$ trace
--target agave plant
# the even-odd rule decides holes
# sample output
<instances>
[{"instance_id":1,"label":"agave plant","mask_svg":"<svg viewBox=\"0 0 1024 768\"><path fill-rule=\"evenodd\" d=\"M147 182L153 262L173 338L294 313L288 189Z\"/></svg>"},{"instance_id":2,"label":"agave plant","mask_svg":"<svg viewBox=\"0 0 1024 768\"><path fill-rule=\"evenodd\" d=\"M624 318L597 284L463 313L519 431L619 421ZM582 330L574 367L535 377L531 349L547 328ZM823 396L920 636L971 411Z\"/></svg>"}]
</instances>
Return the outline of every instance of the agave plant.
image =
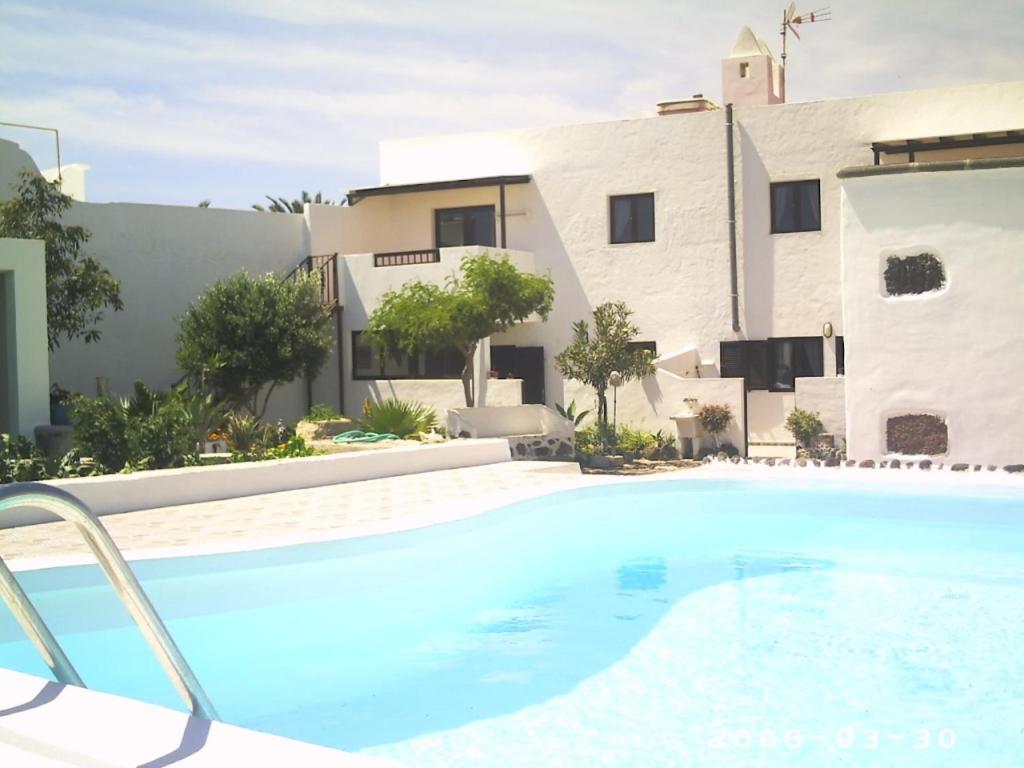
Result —
<instances>
[{"instance_id":1,"label":"agave plant","mask_svg":"<svg viewBox=\"0 0 1024 768\"><path fill-rule=\"evenodd\" d=\"M226 420L226 429L230 448L235 452L245 454L260 452L266 447L271 438L269 428L250 415L242 415L231 413Z\"/></svg>"},{"instance_id":2,"label":"agave plant","mask_svg":"<svg viewBox=\"0 0 1024 768\"><path fill-rule=\"evenodd\" d=\"M590 413L590 409L577 413L576 410L576 404L573 399L567 408L559 404L554 405L557 411L563 418L573 422L574 426L579 426L585 417Z\"/></svg>"},{"instance_id":3,"label":"agave plant","mask_svg":"<svg viewBox=\"0 0 1024 768\"><path fill-rule=\"evenodd\" d=\"M378 402L366 401L363 406L363 417L359 423L359 428L370 432L394 434L401 438L427 431L436 426L436 415L434 410L424 405L410 401L405 401L394 398L389 398Z\"/></svg>"}]
</instances>

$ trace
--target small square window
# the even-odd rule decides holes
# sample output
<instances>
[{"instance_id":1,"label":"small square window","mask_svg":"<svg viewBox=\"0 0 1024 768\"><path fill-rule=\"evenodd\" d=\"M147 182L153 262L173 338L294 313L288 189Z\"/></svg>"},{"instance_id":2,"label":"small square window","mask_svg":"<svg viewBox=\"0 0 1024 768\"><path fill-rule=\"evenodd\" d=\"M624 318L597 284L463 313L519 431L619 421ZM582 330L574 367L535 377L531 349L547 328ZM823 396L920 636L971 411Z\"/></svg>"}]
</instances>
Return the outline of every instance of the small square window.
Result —
<instances>
[{"instance_id":1,"label":"small square window","mask_svg":"<svg viewBox=\"0 0 1024 768\"><path fill-rule=\"evenodd\" d=\"M747 78L749 75L749 63L745 62L741 62L739 66L739 73L741 78Z\"/></svg>"},{"instance_id":2,"label":"small square window","mask_svg":"<svg viewBox=\"0 0 1024 768\"><path fill-rule=\"evenodd\" d=\"M612 196L610 200L610 240L611 244L642 242L651 242L655 240L654 193Z\"/></svg>"},{"instance_id":3,"label":"small square window","mask_svg":"<svg viewBox=\"0 0 1024 768\"><path fill-rule=\"evenodd\" d=\"M779 182L770 184L771 230L772 234L813 231L819 231L821 227L820 186L819 179L790 182Z\"/></svg>"}]
</instances>

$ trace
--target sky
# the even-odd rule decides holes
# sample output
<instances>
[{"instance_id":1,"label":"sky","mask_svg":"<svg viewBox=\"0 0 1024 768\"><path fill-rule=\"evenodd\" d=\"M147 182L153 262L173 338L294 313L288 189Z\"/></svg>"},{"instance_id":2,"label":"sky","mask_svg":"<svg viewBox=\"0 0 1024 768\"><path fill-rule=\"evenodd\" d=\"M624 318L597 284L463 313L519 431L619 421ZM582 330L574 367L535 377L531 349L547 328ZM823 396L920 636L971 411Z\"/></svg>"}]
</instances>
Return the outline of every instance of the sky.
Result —
<instances>
[{"instance_id":1,"label":"sky","mask_svg":"<svg viewBox=\"0 0 1024 768\"><path fill-rule=\"evenodd\" d=\"M786 0L617 0L476 0L94 0L78 2L0 0L0 120L59 128L63 163L88 163L87 199L192 205L209 198L214 207L245 208L269 195L295 198L303 189L339 200L347 189L377 184L379 141L433 134L591 122L653 114L655 102L698 94L720 100L720 60L730 52L741 25L749 25L779 55L779 26ZM806 101L947 85L1024 79L1024 0L978 1L834 0L831 21L803 26L801 37L788 45L787 100ZM57 165L52 135L0 126L0 137L19 142L43 169ZM798 12L819 8L811 1Z\"/></svg>"}]
</instances>

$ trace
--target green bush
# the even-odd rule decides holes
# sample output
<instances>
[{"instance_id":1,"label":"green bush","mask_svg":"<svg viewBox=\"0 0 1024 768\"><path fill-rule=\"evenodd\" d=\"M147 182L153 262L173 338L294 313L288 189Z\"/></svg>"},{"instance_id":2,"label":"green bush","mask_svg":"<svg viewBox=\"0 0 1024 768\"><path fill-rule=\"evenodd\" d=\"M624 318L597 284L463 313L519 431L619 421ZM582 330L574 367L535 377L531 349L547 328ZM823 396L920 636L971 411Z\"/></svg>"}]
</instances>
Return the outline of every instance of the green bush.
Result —
<instances>
[{"instance_id":1,"label":"green bush","mask_svg":"<svg viewBox=\"0 0 1024 768\"><path fill-rule=\"evenodd\" d=\"M733 417L729 404L705 404L698 413L698 418L704 430L716 437L725 430Z\"/></svg>"},{"instance_id":2,"label":"green bush","mask_svg":"<svg viewBox=\"0 0 1024 768\"><path fill-rule=\"evenodd\" d=\"M390 398L377 402L365 401L363 407L363 416L359 423L360 428L369 432L394 434L401 438L429 431L436 426L436 415L434 410L415 402Z\"/></svg>"},{"instance_id":3,"label":"green bush","mask_svg":"<svg viewBox=\"0 0 1024 768\"><path fill-rule=\"evenodd\" d=\"M140 381L135 382L132 398L119 400L106 396L76 398L72 410L75 446L85 455L92 458L103 469L114 472L179 467L194 462L197 453L195 424L182 392L173 390L164 392L151 390Z\"/></svg>"},{"instance_id":4,"label":"green bush","mask_svg":"<svg viewBox=\"0 0 1024 768\"><path fill-rule=\"evenodd\" d=\"M344 416L328 405L322 403L313 405L310 409L306 419L312 422L330 421L344 418Z\"/></svg>"},{"instance_id":5,"label":"green bush","mask_svg":"<svg viewBox=\"0 0 1024 768\"><path fill-rule=\"evenodd\" d=\"M815 437L823 431L823 425L820 417L820 413L794 408L787 417L785 424L786 429L791 432L796 440L805 448L809 448Z\"/></svg>"},{"instance_id":6,"label":"green bush","mask_svg":"<svg viewBox=\"0 0 1024 768\"><path fill-rule=\"evenodd\" d=\"M0 433L0 483L22 482L46 479L50 474L47 469L45 460L33 443L23 436Z\"/></svg>"},{"instance_id":7,"label":"green bush","mask_svg":"<svg viewBox=\"0 0 1024 768\"><path fill-rule=\"evenodd\" d=\"M621 426L615 436L616 447L622 452L626 452L640 455L649 447L653 447L655 442L653 433L640 429L633 429L627 426Z\"/></svg>"},{"instance_id":8,"label":"green bush","mask_svg":"<svg viewBox=\"0 0 1024 768\"><path fill-rule=\"evenodd\" d=\"M600 452L601 448L601 443L599 427L595 424L582 428L575 431L575 448L578 453L589 454L595 454Z\"/></svg>"},{"instance_id":9,"label":"green bush","mask_svg":"<svg viewBox=\"0 0 1024 768\"><path fill-rule=\"evenodd\" d=\"M288 280L269 275L254 278L242 272L214 284L190 306L179 322L177 363L201 392L211 391L235 409L244 408L257 419L264 415L271 395L277 387L301 376L313 377L321 370L333 347L329 319L321 304L319 274Z\"/></svg>"}]
</instances>

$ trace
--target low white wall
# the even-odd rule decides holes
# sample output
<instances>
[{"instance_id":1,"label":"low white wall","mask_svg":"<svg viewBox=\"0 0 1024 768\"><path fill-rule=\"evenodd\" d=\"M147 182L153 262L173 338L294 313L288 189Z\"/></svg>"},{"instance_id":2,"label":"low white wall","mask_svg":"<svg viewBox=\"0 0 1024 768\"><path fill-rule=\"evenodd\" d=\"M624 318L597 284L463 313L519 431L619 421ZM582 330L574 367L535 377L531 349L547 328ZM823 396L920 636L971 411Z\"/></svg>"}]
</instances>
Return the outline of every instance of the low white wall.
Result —
<instances>
[{"instance_id":1,"label":"low white wall","mask_svg":"<svg viewBox=\"0 0 1024 768\"><path fill-rule=\"evenodd\" d=\"M291 490L431 471L492 464L511 460L508 442L500 439L451 441L447 443L294 459L151 471L129 474L47 481L47 483L72 493L99 515ZM0 529L53 520L52 515L27 508L0 520Z\"/></svg>"},{"instance_id":2,"label":"low white wall","mask_svg":"<svg viewBox=\"0 0 1024 768\"><path fill-rule=\"evenodd\" d=\"M458 435L465 431L470 437L479 438L545 434L552 437L573 438L575 429L572 422L562 417L554 410L542 405L521 405L508 407L485 407L453 409L448 414L448 434Z\"/></svg>"},{"instance_id":3,"label":"low white wall","mask_svg":"<svg viewBox=\"0 0 1024 768\"><path fill-rule=\"evenodd\" d=\"M346 408L349 414L357 418L361 412L362 403L367 400L376 401L391 398L414 401L434 408L440 421L444 421L445 412L452 408L465 408L465 399L461 379L394 379L388 380L351 381L346 388L347 403ZM477 381L477 400L481 405L494 406L520 406L522 399L522 384L520 379L484 379Z\"/></svg>"},{"instance_id":4,"label":"low white wall","mask_svg":"<svg viewBox=\"0 0 1024 768\"><path fill-rule=\"evenodd\" d=\"M1004 464L1024 462L1024 410L1020 406L1020 383L1024 374L1024 327L1020 294L1024 281L1024 220L1020 212L1024 192L1024 167L865 176L843 180L843 274L846 345L848 452L853 459L877 458L886 453L886 421L891 416L926 413L946 418L950 450L939 461ZM948 281L945 290L914 296L884 296L883 268L888 254L931 253L943 263Z\"/></svg>"},{"instance_id":5,"label":"low white wall","mask_svg":"<svg viewBox=\"0 0 1024 768\"><path fill-rule=\"evenodd\" d=\"M795 396L796 406L802 409L819 413L825 432L841 437L846 436L846 420L845 393L846 379L842 377L810 377L796 379Z\"/></svg>"},{"instance_id":6,"label":"low white wall","mask_svg":"<svg viewBox=\"0 0 1024 768\"><path fill-rule=\"evenodd\" d=\"M725 404L730 406L734 417L721 437L722 442L730 442L742 451L744 443L743 428L743 379L684 378L659 370L655 375L640 381L632 381L618 389L617 424L676 433L676 425L670 417L685 410L687 399L694 398L700 401L692 408L696 413L704 404ZM577 410L592 409L591 418L596 416L595 394L591 388L571 380L565 384L566 402L576 401ZM609 419L612 415L613 391L608 389Z\"/></svg>"},{"instance_id":7,"label":"low white wall","mask_svg":"<svg viewBox=\"0 0 1024 768\"><path fill-rule=\"evenodd\" d=\"M45 260L43 241L0 238L0 313L0 343L2 347L0 377L0 429L32 438L36 426L49 424L49 366L48 359Z\"/></svg>"},{"instance_id":8,"label":"low white wall","mask_svg":"<svg viewBox=\"0 0 1024 768\"><path fill-rule=\"evenodd\" d=\"M784 426L787 416L793 409L796 402L795 394L791 392L772 392L765 390L753 390L747 393L747 426L750 443L793 443L794 437Z\"/></svg>"}]
</instances>

